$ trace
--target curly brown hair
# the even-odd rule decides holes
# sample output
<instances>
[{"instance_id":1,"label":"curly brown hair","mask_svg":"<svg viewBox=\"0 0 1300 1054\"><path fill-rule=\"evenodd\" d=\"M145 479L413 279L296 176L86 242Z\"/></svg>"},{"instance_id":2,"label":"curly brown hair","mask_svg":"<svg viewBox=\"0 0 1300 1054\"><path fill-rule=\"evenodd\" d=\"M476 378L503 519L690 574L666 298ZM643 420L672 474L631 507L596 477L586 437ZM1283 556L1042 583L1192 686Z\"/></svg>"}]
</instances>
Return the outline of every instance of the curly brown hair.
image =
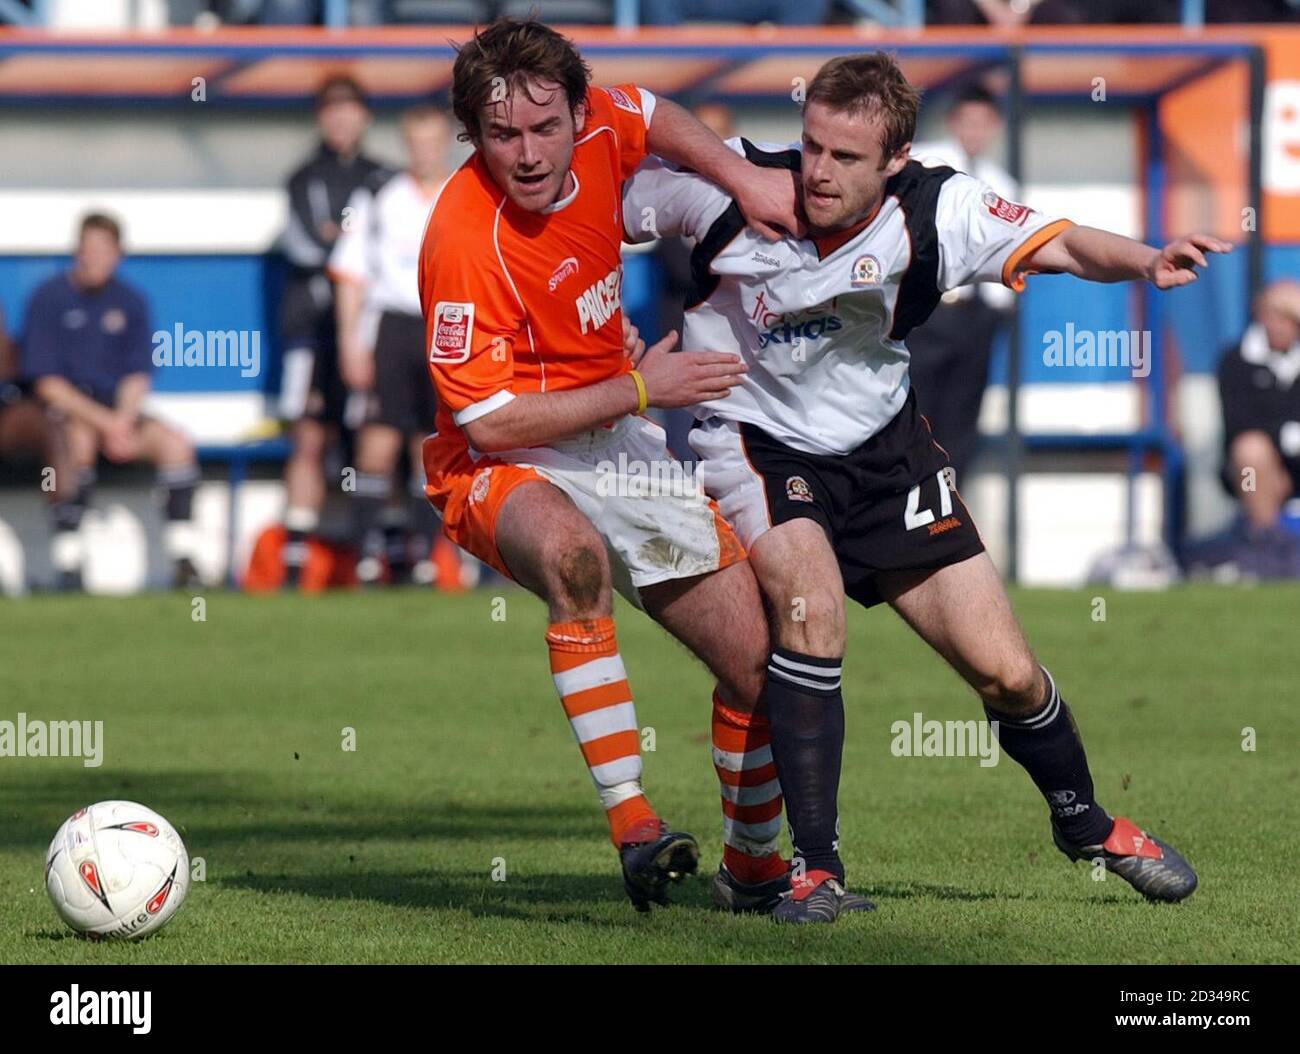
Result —
<instances>
[{"instance_id":1,"label":"curly brown hair","mask_svg":"<svg viewBox=\"0 0 1300 1054\"><path fill-rule=\"evenodd\" d=\"M585 98L591 81L591 69L568 38L532 18L524 20L503 17L494 20L458 49L453 69L452 110L465 129L457 137L462 141L477 141L480 136L479 115L484 106L507 97L515 89L527 92L529 81L556 84L563 89L571 111L576 111Z\"/></svg>"},{"instance_id":2,"label":"curly brown hair","mask_svg":"<svg viewBox=\"0 0 1300 1054\"><path fill-rule=\"evenodd\" d=\"M833 58L822 66L807 89L805 102L819 102L836 111L881 117L884 127L882 145L886 162L914 138L921 91L909 83L893 57L882 51Z\"/></svg>"}]
</instances>

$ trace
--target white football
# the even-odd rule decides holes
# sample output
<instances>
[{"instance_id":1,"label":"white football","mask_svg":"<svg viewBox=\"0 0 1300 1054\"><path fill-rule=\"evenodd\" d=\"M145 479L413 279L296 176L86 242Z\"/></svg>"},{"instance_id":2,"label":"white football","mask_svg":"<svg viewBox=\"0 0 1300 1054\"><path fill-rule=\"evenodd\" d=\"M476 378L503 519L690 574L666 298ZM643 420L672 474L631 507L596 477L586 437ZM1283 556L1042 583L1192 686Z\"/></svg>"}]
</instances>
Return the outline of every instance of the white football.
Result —
<instances>
[{"instance_id":1,"label":"white football","mask_svg":"<svg viewBox=\"0 0 1300 1054\"><path fill-rule=\"evenodd\" d=\"M180 836L164 817L136 802L110 800L81 809L62 824L49 847L45 867L46 888L57 913L75 932L90 937L137 939L157 931L176 913L186 897L189 881L189 857Z\"/></svg>"}]
</instances>

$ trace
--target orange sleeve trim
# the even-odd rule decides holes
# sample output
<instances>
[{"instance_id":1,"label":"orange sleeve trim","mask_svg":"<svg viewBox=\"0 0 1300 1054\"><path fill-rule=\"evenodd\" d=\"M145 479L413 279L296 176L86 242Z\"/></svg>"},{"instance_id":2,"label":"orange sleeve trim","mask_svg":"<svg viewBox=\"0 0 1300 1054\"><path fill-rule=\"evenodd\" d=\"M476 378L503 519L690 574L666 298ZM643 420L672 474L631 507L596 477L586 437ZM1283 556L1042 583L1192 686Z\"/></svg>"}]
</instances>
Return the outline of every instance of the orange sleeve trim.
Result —
<instances>
[{"instance_id":1,"label":"orange sleeve trim","mask_svg":"<svg viewBox=\"0 0 1300 1054\"><path fill-rule=\"evenodd\" d=\"M1017 292L1022 292L1025 287L1024 275L1031 272L1018 272L1019 264L1037 249L1066 229L1075 225L1069 219L1062 219L1049 224L1032 234L1015 248L1004 264L1001 276L1002 283Z\"/></svg>"}]
</instances>

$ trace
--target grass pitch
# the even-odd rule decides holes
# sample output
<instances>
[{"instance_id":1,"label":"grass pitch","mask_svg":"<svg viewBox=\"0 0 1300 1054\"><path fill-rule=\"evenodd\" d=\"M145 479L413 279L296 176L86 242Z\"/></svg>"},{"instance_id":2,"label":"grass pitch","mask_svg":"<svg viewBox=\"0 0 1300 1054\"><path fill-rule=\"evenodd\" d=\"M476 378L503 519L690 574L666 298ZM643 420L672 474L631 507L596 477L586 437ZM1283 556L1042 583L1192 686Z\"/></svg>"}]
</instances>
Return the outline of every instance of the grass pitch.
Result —
<instances>
[{"instance_id":1,"label":"grass pitch","mask_svg":"<svg viewBox=\"0 0 1300 1054\"><path fill-rule=\"evenodd\" d=\"M1300 670L1296 619L1300 588L1186 588L1159 595L1107 594L1106 621L1094 621L1091 593L1018 591L1014 598L1032 644L1055 675L1084 732L1101 802L1173 843L1198 867L1202 887L1182 906L1148 905L1115 875L1100 882L1052 848L1044 804L1014 761L983 769L974 758L898 758L889 751L894 720L978 718L977 700L888 610L851 610L845 688L848 729L841 803L842 845L852 885L878 902L878 912L800 931L709 910L706 877L718 864L720 819L708 737L710 681L702 669L642 615L621 607L618 631L642 726L654 728L654 750L645 755L646 785L659 811L702 841L702 876L675 889L675 907L639 917L626 901L592 788L548 678L542 605L522 592L505 591L504 621L493 620L493 591L449 598L420 592L258 597L212 593L199 623L186 596L158 595L119 600L50 597L0 603L0 719L104 720L104 764L87 769L80 759L0 758L0 963L765 962L1294 962L1300 959L1294 872L1300 813ZM141 943L88 943L64 931L42 887L43 854L58 824L81 805L107 798L138 799L169 817L206 869L178 916L158 935ZM1255 730L1255 750L1242 750L1246 728ZM355 751L344 751L345 729L355 729Z\"/></svg>"}]
</instances>

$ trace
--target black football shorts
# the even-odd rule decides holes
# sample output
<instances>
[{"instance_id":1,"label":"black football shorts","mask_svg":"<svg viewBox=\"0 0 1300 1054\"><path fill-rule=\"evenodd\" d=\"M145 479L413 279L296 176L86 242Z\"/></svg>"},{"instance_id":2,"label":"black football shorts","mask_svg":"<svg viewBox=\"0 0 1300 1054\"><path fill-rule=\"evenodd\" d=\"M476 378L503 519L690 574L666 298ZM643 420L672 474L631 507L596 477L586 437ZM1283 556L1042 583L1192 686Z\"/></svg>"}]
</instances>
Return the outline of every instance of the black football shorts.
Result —
<instances>
[{"instance_id":1,"label":"black football shorts","mask_svg":"<svg viewBox=\"0 0 1300 1054\"><path fill-rule=\"evenodd\" d=\"M699 459L699 481L747 547L770 528L802 517L819 523L830 540L842 571L846 594L868 608L882 601L875 581L881 572L934 569L963 561L985 550L970 513L949 479L947 455L931 436L929 425L917 410L915 396L910 392L902 408L888 426L846 455L819 455L790 448L754 425L713 418L695 425L689 440Z\"/></svg>"},{"instance_id":2,"label":"black football shorts","mask_svg":"<svg viewBox=\"0 0 1300 1054\"><path fill-rule=\"evenodd\" d=\"M421 316L389 311L381 316L375 341L375 374L374 387L368 407L367 422L389 426L407 435L427 435L435 430L436 400L432 382L427 369L425 351L425 324Z\"/></svg>"}]
</instances>

